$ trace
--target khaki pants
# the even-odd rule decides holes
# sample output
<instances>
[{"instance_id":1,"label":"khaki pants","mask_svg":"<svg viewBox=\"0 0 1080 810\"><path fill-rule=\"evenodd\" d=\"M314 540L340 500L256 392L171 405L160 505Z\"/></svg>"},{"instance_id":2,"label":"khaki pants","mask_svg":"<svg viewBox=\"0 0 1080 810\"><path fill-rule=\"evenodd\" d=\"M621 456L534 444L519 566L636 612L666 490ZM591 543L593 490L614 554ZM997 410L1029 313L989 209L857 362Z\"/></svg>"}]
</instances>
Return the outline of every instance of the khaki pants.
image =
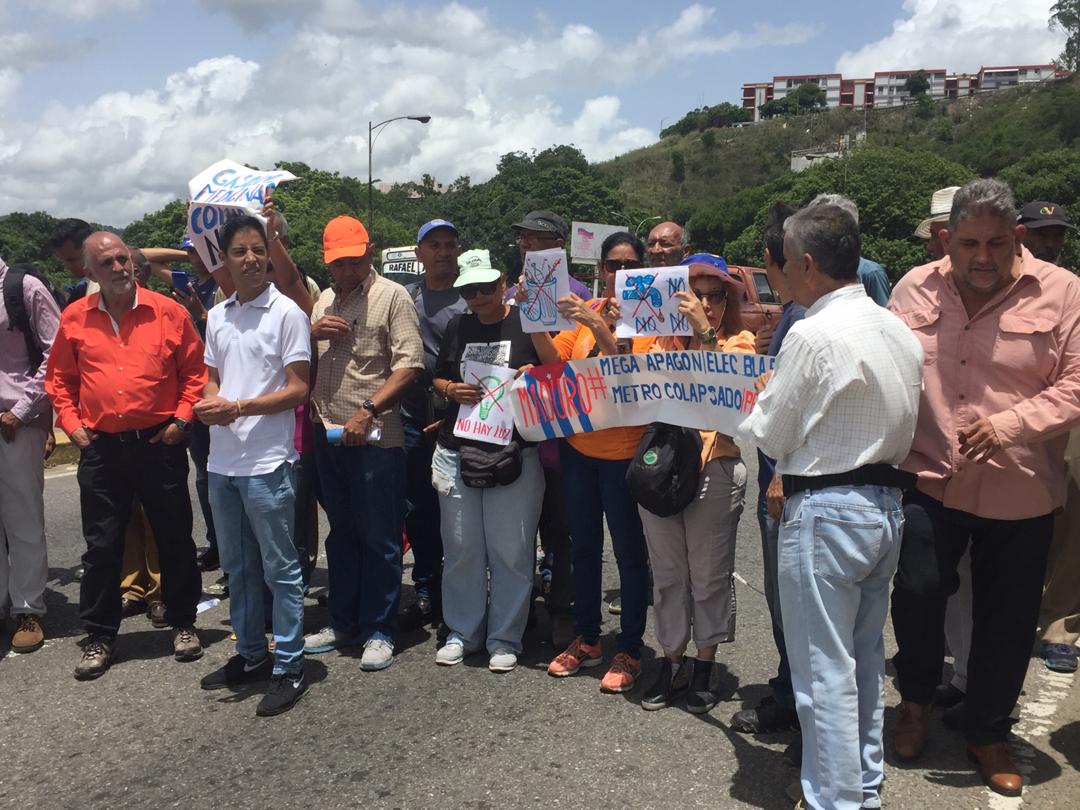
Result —
<instances>
[{"instance_id":1,"label":"khaki pants","mask_svg":"<svg viewBox=\"0 0 1080 810\"><path fill-rule=\"evenodd\" d=\"M141 505L137 499L133 502L131 514L124 537L124 553L121 586L121 594L124 599L153 603L161 600L161 579L157 548L149 522Z\"/></svg>"},{"instance_id":2,"label":"khaki pants","mask_svg":"<svg viewBox=\"0 0 1080 810\"><path fill-rule=\"evenodd\" d=\"M1041 641L1048 643L1075 644L1080 638L1080 428L1071 432L1066 453L1067 475L1067 494L1063 513L1055 515L1054 536L1050 550L1039 622Z\"/></svg>"}]
</instances>

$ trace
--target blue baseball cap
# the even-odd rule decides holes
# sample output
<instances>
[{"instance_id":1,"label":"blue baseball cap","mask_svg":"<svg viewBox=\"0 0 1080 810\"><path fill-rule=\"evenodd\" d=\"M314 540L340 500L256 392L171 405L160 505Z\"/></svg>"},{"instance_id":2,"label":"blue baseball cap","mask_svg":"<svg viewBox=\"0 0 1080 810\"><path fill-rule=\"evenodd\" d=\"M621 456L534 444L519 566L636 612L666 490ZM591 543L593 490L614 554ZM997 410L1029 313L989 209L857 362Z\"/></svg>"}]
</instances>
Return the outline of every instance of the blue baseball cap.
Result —
<instances>
[{"instance_id":1,"label":"blue baseball cap","mask_svg":"<svg viewBox=\"0 0 1080 810\"><path fill-rule=\"evenodd\" d=\"M687 266L695 264L702 265L707 265L730 275L730 271L724 258L714 254L704 253L696 253L688 256L680 262L680 266Z\"/></svg>"},{"instance_id":2,"label":"blue baseball cap","mask_svg":"<svg viewBox=\"0 0 1080 810\"><path fill-rule=\"evenodd\" d=\"M690 268L689 276L709 276L717 278L739 293L745 290L745 286L741 279L732 273L723 257L707 253L696 253L686 257L680 262L680 266L686 266Z\"/></svg>"},{"instance_id":3,"label":"blue baseball cap","mask_svg":"<svg viewBox=\"0 0 1080 810\"><path fill-rule=\"evenodd\" d=\"M421 226L417 234L416 242L418 246L428 234L434 230L440 228L446 228L452 231L456 235L460 235L457 229L451 222L441 219L434 219Z\"/></svg>"},{"instance_id":4,"label":"blue baseball cap","mask_svg":"<svg viewBox=\"0 0 1080 810\"><path fill-rule=\"evenodd\" d=\"M185 250L193 248L194 244L189 236L186 232L180 245L180 249Z\"/></svg>"}]
</instances>

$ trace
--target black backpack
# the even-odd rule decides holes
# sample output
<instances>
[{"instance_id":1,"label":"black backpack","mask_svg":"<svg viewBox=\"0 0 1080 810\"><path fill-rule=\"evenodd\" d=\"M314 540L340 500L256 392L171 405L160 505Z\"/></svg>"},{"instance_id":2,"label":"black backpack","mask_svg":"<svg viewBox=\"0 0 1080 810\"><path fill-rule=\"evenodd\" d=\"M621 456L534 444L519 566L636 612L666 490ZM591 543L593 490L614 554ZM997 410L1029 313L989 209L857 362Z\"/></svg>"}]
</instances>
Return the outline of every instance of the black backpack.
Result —
<instances>
[{"instance_id":1,"label":"black backpack","mask_svg":"<svg viewBox=\"0 0 1080 810\"><path fill-rule=\"evenodd\" d=\"M647 427L626 473L626 479L631 495L640 506L657 516L666 517L680 513L693 501L699 487L701 454L703 443L699 430L656 422Z\"/></svg>"},{"instance_id":2,"label":"black backpack","mask_svg":"<svg viewBox=\"0 0 1080 810\"><path fill-rule=\"evenodd\" d=\"M45 274L35 266L27 263L21 263L10 266L4 278L3 289L3 299L9 322L9 331L18 328L23 334L30 363L29 375L35 374L44 358L44 347L39 344L36 334L30 322L30 316L26 310L23 291L24 279L27 275L34 277L44 285L61 310L64 305L63 300L52 288Z\"/></svg>"}]
</instances>

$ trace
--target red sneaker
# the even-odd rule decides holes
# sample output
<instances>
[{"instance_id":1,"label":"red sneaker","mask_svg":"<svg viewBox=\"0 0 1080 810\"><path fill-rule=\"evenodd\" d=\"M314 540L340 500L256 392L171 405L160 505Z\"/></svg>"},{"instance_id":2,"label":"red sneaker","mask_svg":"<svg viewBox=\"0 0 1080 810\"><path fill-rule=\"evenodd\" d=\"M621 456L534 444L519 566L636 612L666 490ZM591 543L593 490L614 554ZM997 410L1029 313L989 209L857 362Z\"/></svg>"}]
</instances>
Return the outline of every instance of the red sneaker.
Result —
<instances>
[{"instance_id":1,"label":"red sneaker","mask_svg":"<svg viewBox=\"0 0 1080 810\"><path fill-rule=\"evenodd\" d=\"M599 644L586 644L581 636L577 636L570 644L565 651L556 657L549 665L547 674L557 677L566 677L577 673L581 667L591 667L599 665L602 661L602 652Z\"/></svg>"},{"instance_id":2,"label":"red sneaker","mask_svg":"<svg viewBox=\"0 0 1080 810\"><path fill-rule=\"evenodd\" d=\"M641 672L641 663L639 659L633 658L624 652L619 652L614 658L610 668L603 678L600 685L601 691L611 693L622 693L632 689Z\"/></svg>"}]
</instances>

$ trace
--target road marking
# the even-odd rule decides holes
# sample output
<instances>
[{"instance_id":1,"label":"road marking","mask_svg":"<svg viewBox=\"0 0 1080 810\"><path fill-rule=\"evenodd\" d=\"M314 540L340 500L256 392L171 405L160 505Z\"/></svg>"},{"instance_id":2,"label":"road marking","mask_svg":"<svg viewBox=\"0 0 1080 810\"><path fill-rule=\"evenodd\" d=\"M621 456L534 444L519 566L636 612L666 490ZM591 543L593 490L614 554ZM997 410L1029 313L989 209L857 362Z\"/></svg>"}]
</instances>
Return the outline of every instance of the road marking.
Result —
<instances>
[{"instance_id":1,"label":"road marking","mask_svg":"<svg viewBox=\"0 0 1080 810\"><path fill-rule=\"evenodd\" d=\"M1058 709L1061 702L1068 694L1073 682L1072 674L1053 672L1038 661L1034 680L1029 675L1028 682L1035 680L1030 699L1020 702L1020 720L1014 728L1013 735L1009 741L1010 750L1018 769L1025 778L1025 791L1031 790L1030 781L1035 769L1036 752L1031 743L1053 731L1058 725ZM1004 797L986 788L990 810L1017 810L1023 806L1023 797Z\"/></svg>"},{"instance_id":2,"label":"road marking","mask_svg":"<svg viewBox=\"0 0 1080 810\"><path fill-rule=\"evenodd\" d=\"M69 464L53 468L51 472L47 472L44 476L45 480L49 480L66 477L76 474L77 470L77 464Z\"/></svg>"}]
</instances>

